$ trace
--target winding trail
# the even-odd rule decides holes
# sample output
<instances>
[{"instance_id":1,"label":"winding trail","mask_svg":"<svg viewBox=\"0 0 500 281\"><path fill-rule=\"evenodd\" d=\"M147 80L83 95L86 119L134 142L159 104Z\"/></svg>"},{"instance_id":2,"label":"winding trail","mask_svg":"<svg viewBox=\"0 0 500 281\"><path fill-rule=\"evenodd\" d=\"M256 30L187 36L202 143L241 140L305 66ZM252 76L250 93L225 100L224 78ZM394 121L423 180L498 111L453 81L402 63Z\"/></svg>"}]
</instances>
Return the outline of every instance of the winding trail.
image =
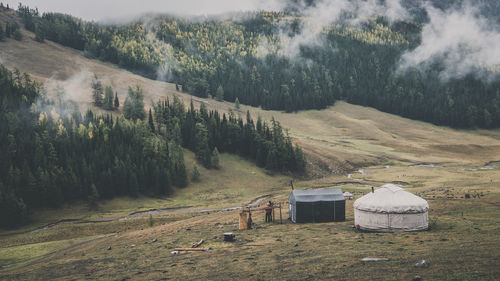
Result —
<instances>
[{"instance_id":1,"label":"winding trail","mask_svg":"<svg viewBox=\"0 0 500 281\"><path fill-rule=\"evenodd\" d=\"M202 208L180 207L173 208L155 209L148 210L135 212L126 216L116 217L112 217L97 219L90 220L78 219L65 219L54 222L38 228L33 230L4 234L0 234L0 236L7 236L44 231L45 231L61 225L70 224L92 223L96 223L117 221L121 221L139 218L151 215L160 215L174 213L206 213L227 211L231 211L241 209L241 206L233 206L235 207L217 208ZM267 199L271 197L271 194L265 194L254 199L249 203L245 205L248 207L253 207L257 206Z\"/></svg>"}]
</instances>

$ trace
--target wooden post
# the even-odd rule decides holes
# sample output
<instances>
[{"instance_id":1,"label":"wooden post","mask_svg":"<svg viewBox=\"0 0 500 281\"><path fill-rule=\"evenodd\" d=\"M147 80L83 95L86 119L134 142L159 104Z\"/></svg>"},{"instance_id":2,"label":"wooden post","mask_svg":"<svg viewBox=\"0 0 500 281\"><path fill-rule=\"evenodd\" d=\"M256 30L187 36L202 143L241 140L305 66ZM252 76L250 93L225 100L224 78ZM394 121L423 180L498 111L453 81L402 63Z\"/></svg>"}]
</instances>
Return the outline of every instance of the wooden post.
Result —
<instances>
[{"instance_id":1,"label":"wooden post","mask_svg":"<svg viewBox=\"0 0 500 281\"><path fill-rule=\"evenodd\" d=\"M279 203L280 217L280 224L282 224L282 209L281 202Z\"/></svg>"},{"instance_id":2,"label":"wooden post","mask_svg":"<svg viewBox=\"0 0 500 281\"><path fill-rule=\"evenodd\" d=\"M275 215L274 211L275 207L274 209L274 204L272 204L271 208L272 206L272 222L274 222Z\"/></svg>"}]
</instances>

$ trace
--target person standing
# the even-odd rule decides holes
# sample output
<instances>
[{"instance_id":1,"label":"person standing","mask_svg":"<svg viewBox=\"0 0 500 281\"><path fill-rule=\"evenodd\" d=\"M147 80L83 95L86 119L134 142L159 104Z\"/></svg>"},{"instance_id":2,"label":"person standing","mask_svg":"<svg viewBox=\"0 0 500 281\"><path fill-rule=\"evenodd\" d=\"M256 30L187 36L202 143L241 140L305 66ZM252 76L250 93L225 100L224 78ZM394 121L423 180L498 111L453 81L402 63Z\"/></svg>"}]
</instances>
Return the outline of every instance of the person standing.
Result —
<instances>
[{"instance_id":1,"label":"person standing","mask_svg":"<svg viewBox=\"0 0 500 281\"><path fill-rule=\"evenodd\" d=\"M266 215L265 220L266 224L268 222L272 222L272 207L271 202L269 202L266 204L265 211Z\"/></svg>"}]
</instances>

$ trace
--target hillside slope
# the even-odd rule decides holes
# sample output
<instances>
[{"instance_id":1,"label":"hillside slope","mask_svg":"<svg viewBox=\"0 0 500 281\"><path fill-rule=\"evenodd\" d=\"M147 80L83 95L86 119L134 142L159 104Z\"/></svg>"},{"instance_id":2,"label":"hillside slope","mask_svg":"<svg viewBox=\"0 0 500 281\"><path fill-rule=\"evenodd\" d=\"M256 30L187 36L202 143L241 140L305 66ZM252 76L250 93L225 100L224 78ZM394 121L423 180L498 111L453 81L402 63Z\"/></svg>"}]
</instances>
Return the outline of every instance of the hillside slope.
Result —
<instances>
[{"instance_id":1,"label":"hillside slope","mask_svg":"<svg viewBox=\"0 0 500 281\"><path fill-rule=\"evenodd\" d=\"M264 224L262 213L254 213L255 230L238 231L238 210L221 211L222 207L233 207L263 198L286 204L290 177L271 175L236 156L222 155L222 169L217 171L201 170L204 180L174 193L170 198L123 198L101 202L99 211L89 210L85 204L73 204L57 210L42 210L36 217L37 224L25 229L26 233L2 232L0 238L0 279L27 280L122 279L141 280L164 279L187 280L232 280L237 279L264 280L410 280L417 274L425 279L476 280L493 280L500 274L498 266L499 252L495 250L500 242L498 234L500 171L496 162L485 168L486 163L500 160L500 130L461 131L402 118L373 109L340 102L326 109L286 113L245 106L238 111L233 104L207 99L193 98L196 106L203 102L208 108L226 112L232 110L244 116L248 110L254 118L259 115L266 120L276 117L289 132L293 139L302 146L307 154L311 173L322 176L294 181L295 188L335 187L352 192L357 197L369 191L370 187L392 182L406 185L407 189L425 198L430 204L431 231L411 233L361 233L353 231L353 201L346 201L346 222L314 224L292 224L287 222L287 207L282 214L286 224ZM128 86L138 85L144 89L146 102L177 95L188 104L192 97L176 91L174 85L147 79L111 65L85 58L80 52L49 42L41 44L33 40L34 34L23 30L24 40L0 42L0 63L29 73L49 87L49 94L58 83L64 87L69 98L79 101L83 110L91 105L90 82L94 72L117 90L123 102ZM203 246L214 248L209 252L175 255L169 254L176 247L188 247L202 239L206 240ZM146 216L129 216L133 211L194 206ZM234 243L224 243L220 238L223 232L235 232L238 240ZM381 263L365 263L360 260L366 257L388 257L389 261ZM431 263L428 268L416 268L414 264L424 258ZM187 167L192 167L194 155L187 151ZM37 226L63 220L56 224L33 231ZM345 174L362 166L366 168L357 173ZM421 162L440 164L416 166L411 164ZM77 223L66 219L81 219Z\"/></svg>"},{"instance_id":2,"label":"hillside slope","mask_svg":"<svg viewBox=\"0 0 500 281\"><path fill-rule=\"evenodd\" d=\"M22 72L27 72L46 85L50 92L58 85L64 86L68 98L78 101L82 110L91 106L91 80L94 74L98 75L105 85L111 85L117 92L122 103L130 86L138 85L144 89L146 104L177 95L188 105L192 98L197 107L202 101L208 108L226 112L230 109L244 116L248 109L253 117L260 116L269 121L273 116L288 130L290 134L319 164L334 172L343 172L361 165L394 160L417 162L436 162L468 164L480 164L500 159L500 130L482 130L468 131L456 130L412 120L381 112L377 110L341 102L324 110L309 110L296 113L287 113L276 111L268 111L248 106L242 106L238 112L231 103L199 98L176 91L173 84L151 80L121 69L113 65L85 58L81 52L51 42L39 43L33 40L35 35L23 29L24 38L20 41L9 39L0 43L0 62L10 68L17 68Z\"/></svg>"}]
</instances>

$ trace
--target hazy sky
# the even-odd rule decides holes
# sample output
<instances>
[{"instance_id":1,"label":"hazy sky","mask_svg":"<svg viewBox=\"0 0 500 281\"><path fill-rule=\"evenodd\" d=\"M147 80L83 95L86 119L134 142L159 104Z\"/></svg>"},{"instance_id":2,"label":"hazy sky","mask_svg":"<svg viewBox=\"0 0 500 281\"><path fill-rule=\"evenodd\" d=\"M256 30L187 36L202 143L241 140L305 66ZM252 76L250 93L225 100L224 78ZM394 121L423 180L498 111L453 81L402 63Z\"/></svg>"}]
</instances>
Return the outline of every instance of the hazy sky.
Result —
<instances>
[{"instance_id":1,"label":"hazy sky","mask_svg":"<svg viewBox=\"0 0 500 281\"><path fill-rule=\"evenodd\" d=\"M0 0L0 2L6 3L16 8L20 2L33 8L36 7L42 12L58 12L70 14L88 20L97 20L95 21L129 18L143 13L150 12L169 13L193 15L216 14L237 11L264 10L275 10L280 8L281 1L271 0Z\"/></svg>"}]
</instances>

